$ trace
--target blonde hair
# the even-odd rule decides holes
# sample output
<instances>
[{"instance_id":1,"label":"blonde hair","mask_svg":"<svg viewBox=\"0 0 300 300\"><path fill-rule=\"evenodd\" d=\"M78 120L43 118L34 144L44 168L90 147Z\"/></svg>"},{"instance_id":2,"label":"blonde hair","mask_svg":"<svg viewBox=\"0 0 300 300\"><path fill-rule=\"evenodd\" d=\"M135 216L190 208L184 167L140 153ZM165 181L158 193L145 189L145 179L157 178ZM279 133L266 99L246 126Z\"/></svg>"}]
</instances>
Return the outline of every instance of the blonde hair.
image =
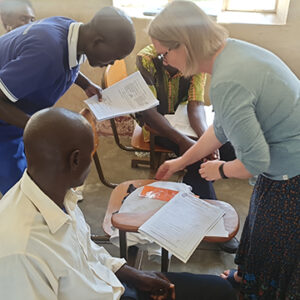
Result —
<instances>
[{"instance_id":1,"label":"blonde hair","mask_svg":"<svg viewBox=\"0 0 300 300\"><path fill-rule=\"evenodd\" d=\"M158 41L164 46L173 50L183 44L186 51L186 64L185 69L183 72L185 76L190 76L197 73L198 65L200 60L211 58L224 43L228 36L227 30L215 22L200 9L195 3L188 1L173 1L153 19L149 26L148 31L149 36Z\"/></svg>"}]
</instances>

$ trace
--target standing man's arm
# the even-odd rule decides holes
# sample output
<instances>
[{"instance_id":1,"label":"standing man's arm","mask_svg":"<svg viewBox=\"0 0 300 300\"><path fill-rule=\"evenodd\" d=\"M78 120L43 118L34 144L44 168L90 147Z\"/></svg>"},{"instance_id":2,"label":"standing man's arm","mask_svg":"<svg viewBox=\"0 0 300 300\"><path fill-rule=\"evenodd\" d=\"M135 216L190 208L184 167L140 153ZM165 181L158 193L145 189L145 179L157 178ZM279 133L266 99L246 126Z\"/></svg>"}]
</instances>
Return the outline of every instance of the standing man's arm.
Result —
<instances>
[{"instance_id":1,"label":"standing man's arm","mask_svg":"<svg viewBox=\"0 0 300 300\"><path fill-rule=\"evenodd\" d=\"M93 97L91 96L97 95L99 100L102 98L102 88L95 84L90 80L83 74L80 72L79 71L77 79L75 80L75 84L82 88L88 97Z\"/></svg>"},{"instance_id":2,"label":"standing man's arm","mask_svg":"<svg viewBox=\"0 0 300 300\"><path fill-rule=\"evenodd\" d=\"M30 117L25 113L14 105L5 95L1 89L0 90L0 119L5 122L20 128L25 128L25 126Z\"/></svg>"}]
</instances>

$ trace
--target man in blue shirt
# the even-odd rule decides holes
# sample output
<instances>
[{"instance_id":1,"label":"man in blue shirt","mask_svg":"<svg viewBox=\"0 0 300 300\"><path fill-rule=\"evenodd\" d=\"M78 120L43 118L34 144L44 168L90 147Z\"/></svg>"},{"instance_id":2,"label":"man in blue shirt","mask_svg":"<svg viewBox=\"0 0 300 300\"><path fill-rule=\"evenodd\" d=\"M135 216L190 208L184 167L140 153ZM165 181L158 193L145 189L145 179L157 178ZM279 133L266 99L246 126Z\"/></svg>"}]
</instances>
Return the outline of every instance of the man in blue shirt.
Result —
<instances>
[{"instance_id":1,"label":"man in blue shirt","mask_svg":"<svg viewBox=\"0 0 300 300\"><path fill-rule=\"evenodd\" d=\"M79 65L87 58L90 65L94 67L103 67L114 62L114 60L123 58L131 52L135 43L135 36L132 21L120 11L111 7L106 7L98 12L92 20L86 24L78 23L71 19L60 17L52 17L20 27L0 37L0 167L0 192L3 194L20 179L26 167L26 160L23 148L23 130L30 116L37 111L53 105L68 89L75 82L90 96L96 93L101 98L100 89L79 72Z\"/></svg>"}]
</instances>

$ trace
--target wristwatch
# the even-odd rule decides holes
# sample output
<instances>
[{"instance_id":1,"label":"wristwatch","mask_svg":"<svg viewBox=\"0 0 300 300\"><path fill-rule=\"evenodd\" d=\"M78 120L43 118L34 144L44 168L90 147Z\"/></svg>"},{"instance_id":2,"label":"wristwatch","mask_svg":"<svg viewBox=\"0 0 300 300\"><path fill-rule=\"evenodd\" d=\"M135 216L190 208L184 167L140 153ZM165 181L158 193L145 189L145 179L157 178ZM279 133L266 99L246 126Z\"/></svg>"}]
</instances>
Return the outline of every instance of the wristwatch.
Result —
<instances>
[{"instance_id":1,"label":"wristwatch","mask_svg":"<svg viewBox=\"0 0 300 300\"><path fill-rule=\"evenodd\" d=\"M224 172L223 168L225 163L222 163L219 167L219 172L222 179L228 179L228 178L224 173Z\"/></svg>"}]
</instances>

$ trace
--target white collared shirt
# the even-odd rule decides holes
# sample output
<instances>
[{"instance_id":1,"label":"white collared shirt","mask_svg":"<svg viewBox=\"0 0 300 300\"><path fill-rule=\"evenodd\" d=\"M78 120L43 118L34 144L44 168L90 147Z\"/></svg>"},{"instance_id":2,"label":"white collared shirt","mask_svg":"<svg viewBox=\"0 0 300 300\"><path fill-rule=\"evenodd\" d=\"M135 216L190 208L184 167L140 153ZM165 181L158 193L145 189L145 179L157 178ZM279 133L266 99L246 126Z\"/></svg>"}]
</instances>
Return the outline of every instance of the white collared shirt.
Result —
<instances>
[{"instance_id":1,"label":"white collared shirt","mask_svg":"<svg viewBox=\"0 0 300 300\"><path fill-rule=\"evenodd\" d=\"M67 192L64 202L67 214L42 192L25 171L21 180L0 200L0 299L11 300L50 300L54 299L65 300L77 300L89 299L113 300L119 299L125 289L114 274L125 262L124 259L114 258L102 247L100 247L91 241L89 228L80 209L77 205L77 198L72 191Z\"/></svg>"},{"instance_id":2,"label":"white collared shirt","mask_svg":"<svg viewBox=\"0 0 300 300\"><path fill-rule=\"evenodd\" d=\"M81 55L79 58L79 60L77 60L77 47L78 41L79 29L82 24L81 22L72 22L69 27L68 40L69 60L69 65L70 69L77 66L77 65L81 64L86 60L86 56L85 55Z\"/></svg>"}]
</instances>

